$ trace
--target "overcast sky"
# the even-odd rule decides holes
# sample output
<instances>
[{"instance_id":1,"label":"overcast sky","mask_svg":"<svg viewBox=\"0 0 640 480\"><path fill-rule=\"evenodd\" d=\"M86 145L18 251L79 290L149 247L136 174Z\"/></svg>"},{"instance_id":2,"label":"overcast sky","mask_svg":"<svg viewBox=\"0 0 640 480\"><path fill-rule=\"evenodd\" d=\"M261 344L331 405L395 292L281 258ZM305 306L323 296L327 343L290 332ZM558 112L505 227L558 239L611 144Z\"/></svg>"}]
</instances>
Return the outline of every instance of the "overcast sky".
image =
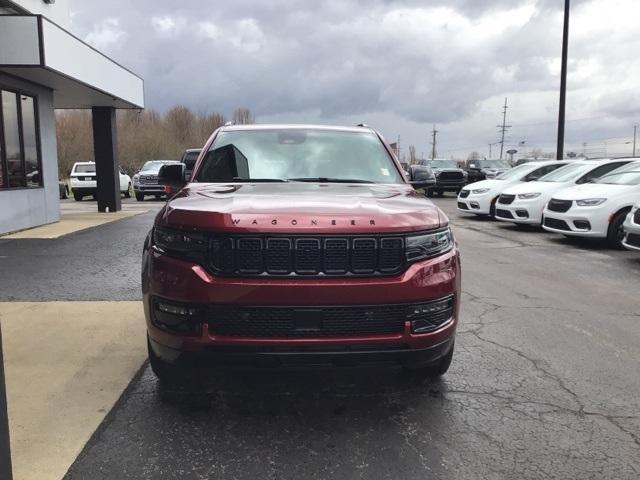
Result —
<instances>
[{"instance_id":1,"label":"overcast sky","mask_svg":"<svg viewBox=\"0 0 640 480\"><path fill-rule=\"evenodd\" d=\"M562 0L322 0L236 0L232 2L153 0L71 0L72 31L145 78L147 107L163 111L178 103L200 111L215 110L228 115L238 106L253 109L259 122L366 123L380 130L391 143L400 135L403 153L413 143L419 155L430 151L430 132L434 123L438 125L438 155L464 157L473 149L488 156L488 143L498 141L503 99L509 97L507 146L527 150L538 146L554 152L557 114L562 28ZM630 153L634 122L640 122L640 0L573 0L567 106L567 150L597 154L610 153Z\"/></svg>"}]
</instances>

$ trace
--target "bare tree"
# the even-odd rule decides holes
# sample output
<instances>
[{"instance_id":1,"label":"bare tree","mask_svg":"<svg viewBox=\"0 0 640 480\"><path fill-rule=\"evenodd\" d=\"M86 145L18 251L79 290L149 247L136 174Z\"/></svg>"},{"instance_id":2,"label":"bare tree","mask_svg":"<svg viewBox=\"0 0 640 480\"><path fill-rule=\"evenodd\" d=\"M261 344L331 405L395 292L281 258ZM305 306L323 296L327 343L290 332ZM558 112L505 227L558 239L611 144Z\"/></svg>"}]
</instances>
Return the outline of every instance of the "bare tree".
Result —
<instances>
[{"instance_id":1,"label":"bare tree","mask_svg":"<svg viewBox=\"0 0 640 480\"><path fill-rule=\"evenodd\" d=\"M120 165L130 172L138 170L145 161L155 159L179 159L186 148L197 148L203 146L214 130L225 123L225 116L217 112L195 114L187 106L176 106L163 115L153 110L119 110L117 116L118 138L118 152ZM67 177L75 161L94 161L91 112L87 110L66 110L56 112L56 120L59 172L61 177ZM255 121L254 116L249 109L239 109L234 112L234 117L245 123Z\"/></svg>"},{"instance_id":2,"label":"bare tree","mask_svg":"<svg viewBox=\"0 0 640 480\"><path fill-rule=\"evenodd\" d=\"M236 124L251 124L255 123L255 117L249 109L245 108L237 108L233 113L233 122Z\"/></svg>"},{"instance_id":3,"label":"bare tree","mask_svg":"<svg viewBox=\"0 0 640 480\"><path fill-rule=\"evenodd\" d=\"M410 145L409 148L409 163L411 164L415 164L417 159L416 156L416 150L414 145Z\"/></svg>"},{"instance_id":4,"label":"bare tree","mask_svg":"<svg viewBox=\"0 0 640 480\"><path fill-rule=\"evenodd\" d=\"M479 160L481 157L480 153L476 151L473 151L468 155L467 160Z\"/></svg>"}]
</instances>

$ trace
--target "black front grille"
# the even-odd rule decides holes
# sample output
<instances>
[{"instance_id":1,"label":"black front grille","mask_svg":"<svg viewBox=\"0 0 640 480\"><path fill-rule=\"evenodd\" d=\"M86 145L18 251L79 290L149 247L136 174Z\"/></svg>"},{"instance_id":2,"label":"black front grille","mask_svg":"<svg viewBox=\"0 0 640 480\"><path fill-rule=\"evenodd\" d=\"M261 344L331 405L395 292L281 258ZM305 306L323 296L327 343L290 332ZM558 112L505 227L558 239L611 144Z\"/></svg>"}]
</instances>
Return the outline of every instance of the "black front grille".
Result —
<instances>
[{"instance_id":1,"label":"black front grille","mask_svg":"<svg viewBox=\"0 0 640 480\"><path fill-rule=\"evenodd\" d=\"M216 306L208 309L207 316L210 332L217 335L240 337L315 337L394 334L403 332L408 310L408 305L377 305L373 306L344 306L308 308L296 307L254 307Z\"/></svg>"},{"instance_id":2,"label":"black front grille","mask_svg":"<svg viewBox=\"0 0 640 480\"><path fill-rule=\"evenodd\" d=\"M508 205L511 204L515 199L515 195L503 194L499 196L498 203L501 204Z\"/></svg>"},{"instance_id":3,"label":"black front grille","mask_svg":"<svg viewBox=\"0 0 640 480\"><path fill-rule=\"evenodd\" d=\"M302 236L298 237L280 236L215 236L211 241L210 267L217 273L222 274L247 276L258 275L350 275L392 274L400 272L405 264L405 241L403 237L391 236Z\"/></svg>"},{"instance_id":4,"label":"black front grille","mask_svg":"<svg viewBox=\"0 0 640 480\"><path fill-rule=\"evenodd\" d=\"M544 225L550 228L567 231L571 231L570 227L569 226L565 221L557 219L546 217L544 219Z\"/></svg>"},{"instance_id":5,"label":"black front grille","mask_svg":"<svg viewBox=\"0 0 640 480\"><path fill-rule=\"evenodd\" d=\"M148 175L146 176L140 176L139 179L140 184L147 185L157 185L158 183L158 176Z\"/></svg>"},{"instance_id":6,"label":"black front grille","mask_svg":"<svg viewBox=\"0 0 640 480\"><path fill-rule=\"evenodd\" d=\"M548 204L548 208L550 211L561 212L567 212L571 207L573 202L569 200L565 200L551 199Z\"/></svg>"},{"instance_id":7,"label":"black front grille","mask_svg":"<svg viewBox=\"0 0 640 480\"><path fill-rule=\"evenodd\" d=\"M640 224L640 207L635 213L633 219L634 223L639 224Z\"/></svg>"},{"instance_id":8,"label":"black front grille","mask_svg":"<svg viewBox=\"0 0 640 480\"><path fill-rule=\"evenodd\" d=\"M458 208L462 210L469 210L468 206L464 203L462 202L458 202Z\"/></svg>"},{"instance_id":9,"label":"black front grille","mask_svg":"<svg viewBox=\"0 0 640 480\"><path fill-rule=\"evenodd\" d=\"M513 219L514 218L512 213L510 211L501 209L497 209L496 212L496 216L500 217L501 218Z\"/></svg>"},{"instance_id":10,"label":"black front grille","mask_svg":"<svg viewBox=\"0 0 640 480\"><path fill-rule=\"evenodd\" d=\"M470 192L469 190L461 190L461 191L459 195L460 198L467 198L469 196Z\"/></svg>"},{"instance_id":11,"label":"black front grille","mask_svg":"<svg viewBox=\"0 0 640 480\"><path fill-rule=\"evenodd\" d=\"M453 181L458 180L463 180L464 176L462 172L458 172L452 171L454 172L442 171L438 177L439 180Z\"/></svg>"},{"instance_id":12,"label":"black front grille","mask_svg":"<svg viewBox=\"0 0 640 480\"><path fill-rule=\"evenodd\" d=\"M636 234L631 233L627 234L626 240L625 240L628 245L640 248L640 234Z\"/></svg>"}]
</instances>

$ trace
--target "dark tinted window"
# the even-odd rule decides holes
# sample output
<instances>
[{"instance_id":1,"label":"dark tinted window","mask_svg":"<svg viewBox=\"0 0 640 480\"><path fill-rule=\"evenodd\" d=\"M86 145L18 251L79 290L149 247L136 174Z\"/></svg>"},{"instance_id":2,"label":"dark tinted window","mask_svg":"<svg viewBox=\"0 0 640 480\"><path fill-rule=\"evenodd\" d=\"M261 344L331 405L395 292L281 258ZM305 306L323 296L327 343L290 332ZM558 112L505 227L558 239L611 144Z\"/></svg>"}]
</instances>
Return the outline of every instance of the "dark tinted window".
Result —
<instances>
[{"instance_id":1,"label":"dark tinted window","mask_svg":"<svg viewBox=\"0 0 640 480\"><path fill-rule=\"evenodd\" d=\"M579 180L577 183L587 183L600 177L620 167L629 163L630 162L616 162L612 163L606 164L594 169L590 172L581 178Z\"/></svg>"},{"instance_id":2,"label":"dark tinted window","mask_svg":"<svg viewBox=\"0 0 640 480\"><path fill-rule=\"evenodd\" d=\"M0 125L0 188L13 188L38 187L42 185L39 154L36 103L33 97L4 90L0 92L0 110L2 121Z\"/></svg>"}]
</instances>

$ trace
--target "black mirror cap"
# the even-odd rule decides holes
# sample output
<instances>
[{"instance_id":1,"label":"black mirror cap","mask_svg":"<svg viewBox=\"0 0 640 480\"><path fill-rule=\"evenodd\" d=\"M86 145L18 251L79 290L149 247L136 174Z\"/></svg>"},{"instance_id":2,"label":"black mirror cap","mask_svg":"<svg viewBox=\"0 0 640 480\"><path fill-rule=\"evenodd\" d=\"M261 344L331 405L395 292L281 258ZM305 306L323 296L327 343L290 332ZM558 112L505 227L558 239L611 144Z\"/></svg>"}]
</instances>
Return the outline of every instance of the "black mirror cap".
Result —
<instances>
[{"instance_id":1,"label":"black mirror cap","mask_svg":"<svg viewBox=\"0 0 640 480\"><path fill-rule=\"evenodd\" d=\"M186 166L182 162L177 164L166 164L161 167L158 174L158 183L161 185L169 186L175 189L182 188L186 184L185 177L185 170Z\"/></svg>"}]
</instances>

